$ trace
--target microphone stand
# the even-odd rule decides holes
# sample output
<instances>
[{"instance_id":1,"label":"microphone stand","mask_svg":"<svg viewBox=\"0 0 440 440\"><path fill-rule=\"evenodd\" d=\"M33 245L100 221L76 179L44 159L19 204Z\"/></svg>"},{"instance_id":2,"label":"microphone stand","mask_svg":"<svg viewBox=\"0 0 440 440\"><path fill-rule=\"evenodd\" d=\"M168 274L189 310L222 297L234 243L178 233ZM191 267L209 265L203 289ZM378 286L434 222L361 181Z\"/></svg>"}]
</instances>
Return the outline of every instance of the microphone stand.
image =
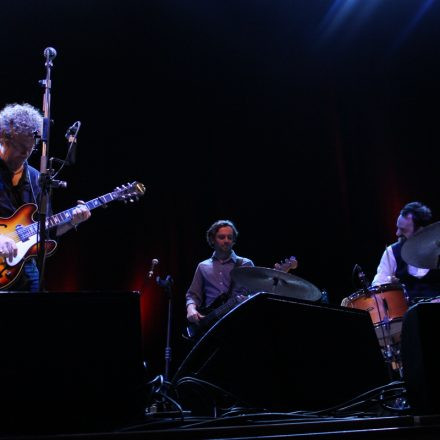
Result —
<instances>
[{"instance_id":1,"label":"microphone stand","mask_svg":"<svg viewBox=\"0 0 440 440\"><path fill-rule=\"evenodd\" d=\"M55 49L47 47L44 51L46 71L46 78L39 83L45 88L43 99L43 111L44 115L41 142L42 147L40 163L40 183L41 191L38 209L39 217L39 225L37 241L37 264L39 271L39 281L40 291L43 290L43 286L46 255L46 250L45 243L47 235L46 221L50 197L51 197L50 174L47 168L47 161L49 149L51 114L50 104L51 100L51 68L54 66L52 61L56 55Z\"/></svg>"},{"instance_id":2,"label":"microphone stand","mask_svg":"<svg viewBox=\"0 0 440 440\"><path fill-rule=\"evenodd\" d=\"M171 327L173 306L172 301L172 288L173 280L169 274L164 280L159 277L156 277L156 282L162 289L164 291L168 301L167 326L165 356L165 367L164 374L158 376L149 383L153 386L152 390L152 394L160 398L158 401L152 403L150 407L146 409L146 415L154 415L160 412L164 415L170 415L179 414L183 421L184 414L188 414L188 411L184 411L178 402L169 396L168 393L170 383L169 380L169 376L172 350L171 347ZM177 411L171 411L170 403ZM159 380L159 385L155 386L153 384Z\"/></svg>"},{"instance_id":3,"label":"microphone stand","mask_svg":"<svg viewBox=\"0 0 440 440\"><path fill-rule=\"evenodd\" d=\"M49 209L52 192L52 188L66 187L66 182L54 180L52 174L52 169L47 167L48 163L51 119L51 88L52 84L51 77L51 70L53 66L53 60L57 54L56 49L49 47L44 50L46 73L46 79L38 81L45 89L43 99L43 123L41 139L41 144L40 175L39 180L41 191L38 203L38 210L39 220L37 240L37 264L39 272L39 291L44 290L44 281L45 269L47 228L46 221Z\"/></svg>"},{"instance_id":4,"label":"microphone stand","mask_svg":"<svg viewBox=\"0 0 440 440\"><path fill-rule=\"evenodd\" d=\"M173 281L170 275L169 275L163 280L158 277L156 279L157 284L161 287L165 293L167 297L168 303L167 326L166 340L165 355L165 368L164 379L165 383L168 383L172 351L170 343L171 339L171 329L172 311L173 307L172 302L172 287Z\"/></svg>"}]
</instances>

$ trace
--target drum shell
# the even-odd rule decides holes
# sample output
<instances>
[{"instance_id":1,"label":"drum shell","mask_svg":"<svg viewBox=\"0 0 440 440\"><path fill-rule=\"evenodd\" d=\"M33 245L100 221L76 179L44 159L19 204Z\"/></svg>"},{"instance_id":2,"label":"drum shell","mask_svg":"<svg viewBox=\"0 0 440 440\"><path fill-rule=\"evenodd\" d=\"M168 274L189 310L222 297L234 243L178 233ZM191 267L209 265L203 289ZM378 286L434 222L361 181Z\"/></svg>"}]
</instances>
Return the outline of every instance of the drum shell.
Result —
<instances>
[{"instance_id":1,"label":"drum shell","mask_svg":"<svg viewBox=\"0 0 440 440\"><path fill-rule=\"evenodd\" d=\"M401 332L403 317L408 309L408 299L405 287L400 284L382 284L384 285L372 286L367 289L360 290L354 293L347 298L346 306L363 310L368 311L376 330L377 335L380 341L388 336L399 337Z\"/></svg>"},{"instance_id":2,"label":"drum shell","mask_svg":"<svg viewBox=\"0 0 440 440\"><path fill-rule=\"evenodd\" d=\"M360 309L368 311L372 320L374 325L382 324L403 317L408 308L408 300L404 286L399 284L383 284L385 285L372 286L365 290L360 290L356 292L348 297L348 307Z\"/></svg>"}]
</instances>

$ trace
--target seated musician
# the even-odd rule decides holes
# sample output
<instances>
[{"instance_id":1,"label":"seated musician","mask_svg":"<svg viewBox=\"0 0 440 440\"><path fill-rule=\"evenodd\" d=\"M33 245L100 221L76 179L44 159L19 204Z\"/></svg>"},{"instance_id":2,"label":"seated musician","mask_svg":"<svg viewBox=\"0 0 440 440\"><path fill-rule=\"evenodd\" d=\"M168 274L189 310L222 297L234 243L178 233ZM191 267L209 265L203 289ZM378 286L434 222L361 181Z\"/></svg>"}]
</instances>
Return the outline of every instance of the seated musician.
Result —
<instances>
[{"instance_id":1,"label":"seated musician","mask_svg":"<svg viewBox=\"0 0 440 440\"><path fill-rule=\"evenodd\" d=\"M35 148L37 138L42 135L43 117L37 109L28 104L11 104L3 108L0 112L0 217L6 219L13 216L16 211L24 204L29 203L39 204L41 189L39 178L40 173L34 168L28 164L28 160ZM2 283L7 286L7 290L35 291L39 290L39 273L34 258L29 258L24 264L17 277L10 283ZM17 256L17 244L9 233L2 233L2 228L6 230L6 222L2 223L0 218L0 258L1 280L8 278L4 274L9 271L7 263ZM78 205L73 211L70 223L66 223L58 226L56 232L58 237L90 217L90 210L80 201Z\"/></svg>"},{"instance_id":2,"label":"seated musician","mask_svg":"<svg viewBox=\"0 0 440 440\"><path fill-rule=\"evenodd\" d=\"M197 323L203 318L202 309L211 306L216 299L222 295L226 298L243 293L242 289L234 288L231 277L231 272L235 267L242 266L254 266L253 262L247 258L237 256L233 249L237 239L238 233L237 229L231 221L227 220L218 220L210 226L206 234L207 242L214 250L211 257L199 263L197 267L191 284L186 294L186 298L187 318L190 323Z\"/></svg>"},{"instance_id":3,"label":"seated musician","mask_svg":"<svg viewBox=\"0 0 440 440\"><path fill-rule=\"evenodd\" d=\"M436 296L440 295L440 270L418 268L408 264L402 259L401 252L404 242L425 226L431 222L432 216L430 208L420 202L417 201L406 204L401 210L396 223L397 229L396 234L398 241L387 247L383 254L378 267L377 272L373 280L372 285L378 285L399 282L405 286L410 305L414 304L422 300L429 300Z\"/></svg>"},{"instance_id":4,"label":"seated musician","mask_svg":"<svg viewBox=\"0 0 440 440\"><path fill-rule=\"evenodd\" d=\"M409 305L413 305L422 300L430 300L440 295L440 270L427 269L415 267L406 263L401 256L401 252L403 244L418 231L431 222L432 216L430 208L420 202L416 201L407 204L402 208L397 219L396 226L397 227L396 234L398 240L394 243L386 248L382 256L375 276L371 284L375 286L398 283L403 284L405 291L408 296ZM346 306L350 306L350 301L347 297L342 300L341 305Z\"/></svg>"}]
</instances>

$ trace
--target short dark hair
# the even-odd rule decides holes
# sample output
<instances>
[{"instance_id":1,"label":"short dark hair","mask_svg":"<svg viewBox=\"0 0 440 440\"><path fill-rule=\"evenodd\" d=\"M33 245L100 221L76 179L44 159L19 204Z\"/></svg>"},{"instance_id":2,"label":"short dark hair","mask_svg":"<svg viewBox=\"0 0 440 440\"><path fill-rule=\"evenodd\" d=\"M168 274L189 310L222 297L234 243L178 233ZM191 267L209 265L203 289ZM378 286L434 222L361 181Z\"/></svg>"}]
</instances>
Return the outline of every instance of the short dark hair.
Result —
<instances>
[{"instance_id":1,"label":"short dark hair","mask_svg":"<svg viewBox=\"0 0 440 440\"><path fill-rule=\"evenodd\" d=\"M411 202L405 205L402 209L400 213L403 217L405 217L410 214L412 214L412 219L416 230L420 227L428 225L431 221L432 215L430 208L420 202L416 201L415 202Z\"/></svg>"},{"instance_id":2,"label":"short dark hair","mask_svg":"<svg viewBox=\"0 0 440 440\"><path fill-rule=\"evenodd\" d=\"M219 229L223 227L231 227L233 232L233 240L235 244L238 235L238 231L233 222L229 220L218 220L211 225L207 231L206 236L208 243L211 247L214 247L214 242L215 236Z\"/></svg>"}]
</instances>

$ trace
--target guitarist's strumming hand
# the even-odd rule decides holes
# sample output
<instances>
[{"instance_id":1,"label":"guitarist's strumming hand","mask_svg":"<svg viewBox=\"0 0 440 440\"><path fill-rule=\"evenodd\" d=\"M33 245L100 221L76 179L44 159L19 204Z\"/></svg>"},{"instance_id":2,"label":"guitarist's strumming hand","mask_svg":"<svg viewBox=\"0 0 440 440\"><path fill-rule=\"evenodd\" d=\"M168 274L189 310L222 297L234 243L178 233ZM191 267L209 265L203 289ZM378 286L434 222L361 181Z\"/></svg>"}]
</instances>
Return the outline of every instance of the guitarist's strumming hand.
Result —
<instances>
[{"instance_id":1,"label":"guitarist's strumming hand","mask_svg":"<svg viewBox=\"0 0 440 440\"><path fill-rule=\"evenodd\" d=\"M192 323L197 323L202 319L204 318L204 315L200 314L197 310L196 305L193 303L192 303L187 306L187 320Z\"/></svg>"},{"instance_id":2,"label":"guitarist's strumming hand","mask_svg":"<svg viewBox=\"0 0 440 440\"><path fill-rule=\"evenodd\" d=\"M17 256L18 249L15 243L12 239L7 236L3 234L0 234L0 257L2 257L7 260L11 262L13 258Z\"/></svg>"}]
</instances>

